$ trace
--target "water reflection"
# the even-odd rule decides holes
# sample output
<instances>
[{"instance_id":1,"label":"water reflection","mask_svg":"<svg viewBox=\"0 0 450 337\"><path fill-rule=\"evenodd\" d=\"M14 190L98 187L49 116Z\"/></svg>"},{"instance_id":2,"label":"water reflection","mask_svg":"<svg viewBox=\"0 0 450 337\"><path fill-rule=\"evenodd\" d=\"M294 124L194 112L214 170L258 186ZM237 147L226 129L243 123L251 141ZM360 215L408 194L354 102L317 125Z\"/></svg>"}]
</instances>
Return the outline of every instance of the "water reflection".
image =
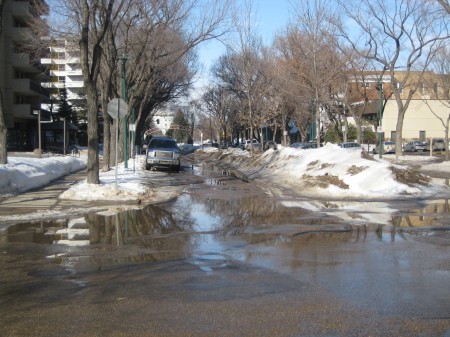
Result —
<instances>
[{"instance_id":1,"label":"water reflection","mask_svg":"<svg viewBox=\"0 0 450 337\"><path fill-rule=\"evenodd\" d=\"M248 196L221 194L214 198L194 190L188 194L184 194L172 201L161 205L150 205L140 210L122 212L115 215L91 214L81 218L13 225L0 239L2 243L27 242L72 246L104 247L108 250L119 247L128 247L127 250L116 251L122 261L127 258L135 260L156 261L187 258L207 269L213 264L220 265L229 258L247 260L249 252L245 247L258 246L263 250L251 250L251 254L264 254L274 249L298 250L312 242L321 243L339 242L343 243L375 241L392 242L423 238L426 233L445 233L450 229L449 200L433 200L422 206L406 203L401 211L396 211L384 203L300 200L294 201L276 200L249 190Z\"/></svg>"}]
</instances>

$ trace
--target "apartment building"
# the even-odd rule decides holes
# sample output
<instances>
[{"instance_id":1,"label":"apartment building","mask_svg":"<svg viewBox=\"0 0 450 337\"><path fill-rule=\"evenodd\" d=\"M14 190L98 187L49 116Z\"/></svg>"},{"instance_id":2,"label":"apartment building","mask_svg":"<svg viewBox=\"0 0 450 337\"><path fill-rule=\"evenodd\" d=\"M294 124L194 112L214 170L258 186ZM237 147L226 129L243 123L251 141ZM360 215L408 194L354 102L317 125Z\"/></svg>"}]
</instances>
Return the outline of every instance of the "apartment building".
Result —
<instances>
[{"instance_id":1,"label":"apartment building","mask_svg":"<svg viewBox=\"0 0 450 337\"><path fill-rule=\"evenodd\" d=\"M85 105L86 99L80 60L80 51L75 42L60 38L58 39L49 40L49 49L46 58L41 59L41 63L47 66L49 73L48 80L42 83L43 87L48 89L50 93L50 100L42 104L42 109L51 111L53 116L58 111L60 96L63 89L66 89L67 100L74 110L80 112ZM64 143L64 130L62 121L55 120L50 124L44 125L44 143L46 147L62 147ZM66 123L66 145L78 143L78 127L71 123Z\"/></svg>"},{"instance_id":2,"label":"apartment building","mask_svg":"<svg viewBox=\"0 0 450 337\"><path fill-rule=\"evenodd\" d=\"M445 124L450 115L449 75L439 75L428 70L421 79L419 72L412 72L408 81L402 88L401 83L405 76L406 72L398 71L395 75L397 88L404 103L411 90L417 88L414 92L404 118L402 132L402 137L406 140L419 139L424 141L430 138L444 138L445 132ZM361 81L356 81L351 85L352 99L355 105L362 105L363 91L368 103L365 107L363 118L371 122L375 129L379 126L380 108L380 98L379 83L383 83L383 100L387 99L383 112L381 125L385 140L394 140L396 136L396 130L398 111L398 105L393 94L393 88L391 87L390 76L372 72L368 72ZM362 86L366 90L361 90Z\"/></svg>"},{"instance_id":3,"label":"apartment building","mask_svg":"<svg viewBox=\"0 0 450 337\"><path fill-rule=\"evenodd\" d=\"M0 88L2 92L6 124L8 129L7 151L22 150L33 150L37 148L39 140L38 115L39 110L42 120L50 118L49 111L41 110L41 102L49 97L49 93L47 89L41 87L41 81L46 78L45 69L40 63L40 56L35 52L26 52L25 47L33 34L30 28L30 21L35 20L40 20L42 16L47 14L49 10L46 0L31 0L27 1L5 0L2 19L2 32L0 36Z\"/></svg>"},{"instance_id":4,"label":"apartment building","mask_svg":"<svg viewBox=\"0 0 450 337\"><path fill-rule=\"evenodd\" d=\"M58 102L60 95L60 90L66 87L68 101L75 107L82 106L86 99L84 89L83 75L82 74L80 59L80 51L76 44L76 43L63 39L55 39L49 43L49 55L45 58L41 59L41 63L48 66L49 72L49 76L48 81L42 83L42 86L46 88L50 91L50 97L53 102ZM57 105L52 107L53 110L57 109ZM50 107L47 103L46 108L50 109Z\"/></svg>"}]
</instances>

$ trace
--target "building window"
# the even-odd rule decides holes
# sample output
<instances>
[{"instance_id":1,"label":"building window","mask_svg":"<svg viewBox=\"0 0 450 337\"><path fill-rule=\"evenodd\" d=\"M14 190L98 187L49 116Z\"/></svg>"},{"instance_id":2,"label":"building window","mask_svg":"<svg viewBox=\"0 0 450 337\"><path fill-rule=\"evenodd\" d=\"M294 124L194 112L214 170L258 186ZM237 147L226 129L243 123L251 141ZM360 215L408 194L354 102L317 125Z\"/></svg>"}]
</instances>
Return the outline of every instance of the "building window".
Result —
<instances>
[{"instance_id":1,"label":"building window","mask_svg":"<svg viewBox=\"0 0 450 337\"><path fill-rule=\"evenodd\" d=\"M364 85L366 89L370 88L370 83L366 82L365 81Z\"/></svg>"},{"instance_id":2,"label":"building window","mask_svg":"<svg viewBox=\"0 0 450 337\"><path fill-rule=\"evenodd\" d=\"M421 94L424 94L425 92L425 86L423 82L419 83L419 90Z\"/></svg>"},{"instance_id":3,"label":"building window","mask_svg":"<svg viewBox=\"0 0 450 337\"><path fill-rule=\"evenodd\" d=\"M426 139L426 131L419 131L419 140L421 141L425 141Z\"/></svg>"},{"instance_id":4,"label":"building window","mask_svg":"<svg viewBox=\"0 0 450 337\"><path fill-rule=\"evenodd\" d=\"M395 140L396 138L396 131L391 131L391 140Z\"/></svg>"},{"instance_id":5,"label":"building window","mask_svg":"<svg viewBox=\"0 0 450 337\"><path fill-rule=\"evenodd\" d=\"M438 97L438 83L434 83L433 87L434 93L435 96Z\"/></svg>"}]
</instances>

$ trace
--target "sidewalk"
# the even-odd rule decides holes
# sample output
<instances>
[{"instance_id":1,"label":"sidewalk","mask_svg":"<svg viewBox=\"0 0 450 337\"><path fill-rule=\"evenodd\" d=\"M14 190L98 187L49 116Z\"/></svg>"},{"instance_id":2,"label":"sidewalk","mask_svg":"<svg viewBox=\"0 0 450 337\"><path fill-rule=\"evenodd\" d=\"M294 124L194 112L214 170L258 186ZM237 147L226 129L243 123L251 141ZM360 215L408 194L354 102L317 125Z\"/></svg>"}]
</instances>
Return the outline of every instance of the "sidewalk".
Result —
<instances>
[{"instance_id":1,"label":"sidewalk","mask_svg":"<svg viewBox=\"0 0 450 337\"><path fill-rule=\"evenodd\" d=\"M84 169L62 177L55 180L44 187L29 191L0 200L0 216L8 216L45 210L59 210L64 207L67 202L58 199L58 196L80 180L86 178L86 169Z\"/></svg>"}]
</instances>

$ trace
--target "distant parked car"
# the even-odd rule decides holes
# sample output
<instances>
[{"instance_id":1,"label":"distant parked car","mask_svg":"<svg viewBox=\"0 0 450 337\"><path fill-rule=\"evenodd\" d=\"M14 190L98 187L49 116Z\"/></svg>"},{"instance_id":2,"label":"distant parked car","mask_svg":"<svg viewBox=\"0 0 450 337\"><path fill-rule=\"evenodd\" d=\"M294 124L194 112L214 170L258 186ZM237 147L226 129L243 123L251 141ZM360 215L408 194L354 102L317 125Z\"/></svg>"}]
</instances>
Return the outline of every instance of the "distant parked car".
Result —
<instances>
[{"instance_id":1,"label":"distant parked car","mask_svg":"<svg viewBox=\"0 0 450 337\"><path fill-rule=\"evenodd\" d=\"M303 142L299 142L291 144L291 147L295 148L306 149L312 149L317 148L317 143L315 142L309 142L301 143Z\"/></svg>"},{"instance_id":2,"label":"distant parked car","mask_svg":"<svg viewBox=\"0 0 450 337\"><path fill-rule=\"evenodd\" d=\"M427 150L430 151L431 147L433 151L445 151L445 144L444 139L440 138L435 138L433 139L432 140L432 147L430 146L430 142L427 142Z\"/></svg>"},{"instance_id":3,"label":"distant parked car","mask_svg":"<svg viewBox=\"0 0 450 337\"><path fill-rule=\"evenodd\" d=\"M178 146L181 153L186 154L188 154L193 152L197 149L191 144L182 144Z\"/></svg>"},{"instance_id":4,"label":"distant parked car","mask_svg":"<svg viewBox=\"0 0 450 337\"><path fill-rule=\"evenodd\" d=\"M339 146L339 147L347 149L356 150L362 151L362 148L360 144L356 142L344 142L337 145Z\"/></svg>"},{"instance_id":5,"label":"distant parked car","mask_svg":"<svg viewBox=\"0 0 450 337\"><path fill-rule=\"evenodd\" d=\"M253 143L251 143L251 141L247 139L248 140L244 140L246 141L240 143L239 147L243 150L249 150L251 145L252 145L254 149L258 149L261 148L261 144L255 139L253 139Z\"/></svg>"},{"instance_id":6,"label":"distant parked car","mask_svg":"<svg viewBox=\"0 0 450 337\"><path fill-rule=\"evenodd\" d=\"M425 151L427 146L425 142L422 142L418 140L414 140L407 143L403 146L403 150L406 152L421 152Z\"/></svg>"},{"instance_id":7,"label":"distant parked car","mask_svg":"<svg viewBox=\"0 0 450 337\"><path fill-rule=\"evenodd\" d=\"M382 154L395 153L395 151L396 147L395 142L391 141L384 141L386 142L382 142ZM374 147L373 152L374 154L378 154L379 152L379 144L376 144L378 145Z\"/></svg>"},{"instance_id":8,"label":"distant parked car","mask_svg":"<svg viewBox=\"0 0 450 337\"><path fill-rule=\"evenodd\" d=\"M268 141L264 143L264 150L273 149L273 150L277 150L277 143L273 141Z\"/></svg>"},{"instance_id":9,"label":"distant parked car","mask_svg":"<svg viewBox=\"0 0 450 337\"><path fill-rule=\"evenodd\" d=\"M173 170L179 173L180 167L180 151L175 140L170 138L160 137L156 137L151 139L147 147L146 161L145 166L147 170L154 168L164 168Z\"/></svg>"}]
</instances>

